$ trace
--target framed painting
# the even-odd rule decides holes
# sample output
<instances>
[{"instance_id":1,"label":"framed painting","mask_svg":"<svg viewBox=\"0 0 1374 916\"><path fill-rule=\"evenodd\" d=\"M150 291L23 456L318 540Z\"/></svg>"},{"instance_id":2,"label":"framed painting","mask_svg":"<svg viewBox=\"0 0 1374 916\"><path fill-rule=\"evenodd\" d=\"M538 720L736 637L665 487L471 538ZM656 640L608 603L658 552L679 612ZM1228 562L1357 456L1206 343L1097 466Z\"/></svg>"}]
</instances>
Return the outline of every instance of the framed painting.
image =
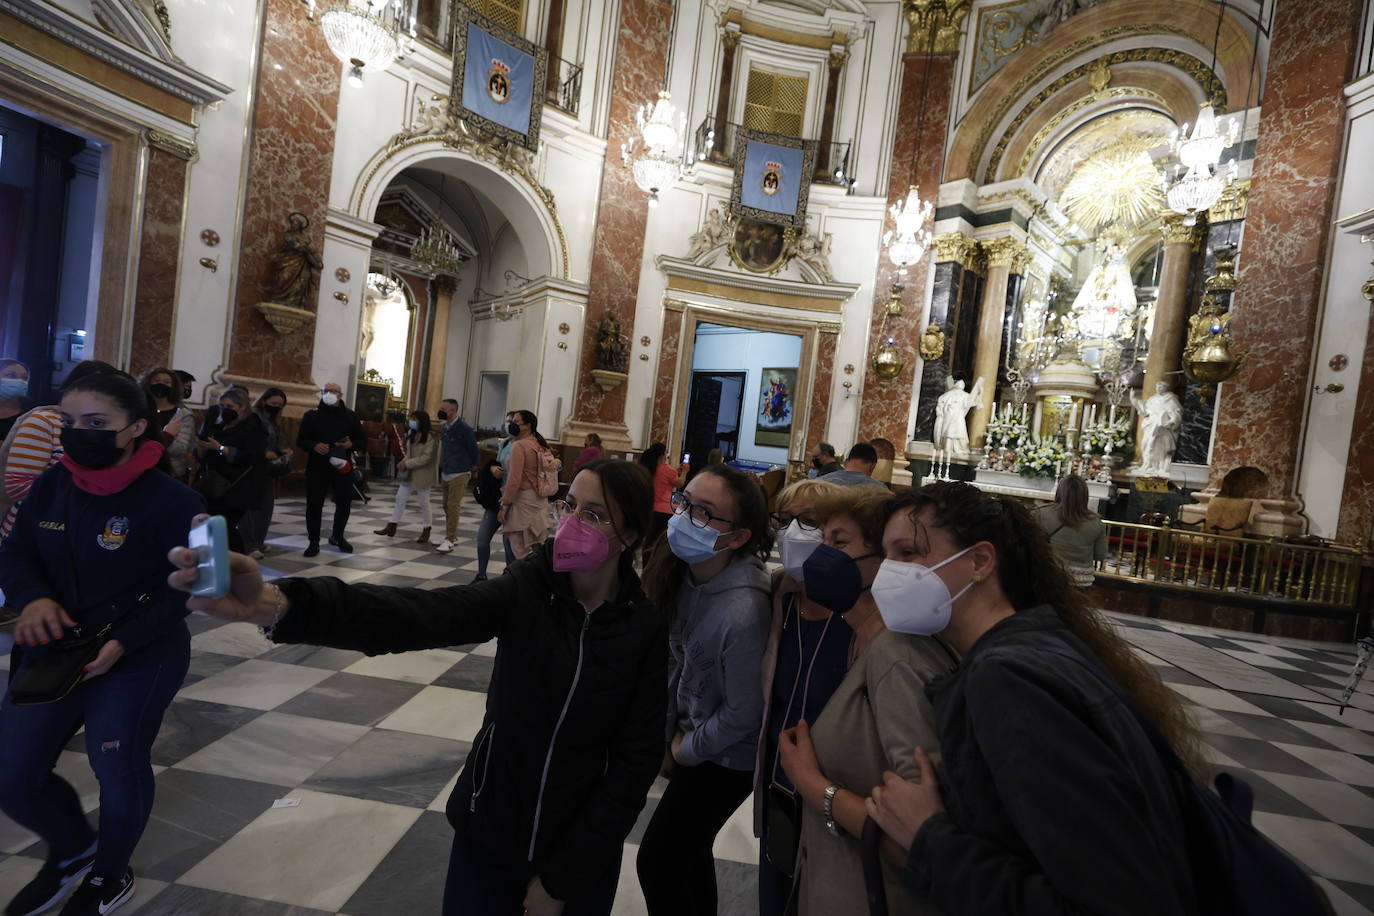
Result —
<instances>
[{"instance_id":1,"label":"framed painting","mask_svg":"<svg viewBox=\"0 0 1374 916\"><path fill-rule=\"evenodd\" d=\"M450 114L477 126L482 130L533 151L537 150L543 107L548 59L548 51L501 26L462 3L454 4L454 65L449 105Z\"/></svg>"},{"instance_id":2,"label":"framed painting","mask_svg":"<svg viewBox=\"0 0 1374 916\"><path fill-rule=\"evenodd\" d=\"M732 260L740 267L755 273L775 273L785 265L787 253L787 229L778 224L749 219L742 219L737 222L728 249Z\"/></svg>"},{"instance_id":3,"label":"framed painting","mask_svg":"<svg viewBox=\"0 0 1374 916\"><path fill-rule=\"evenodd\" d=\"M385 383L378 383L359 380L356 384L355 411L360 421L384 422L391 387Z\"/></svg>"},{"instance_id":4,"label":"framed painting","mask_svg":"<svg viewBox=\"0 0 1374 916\"><path fill-rule=\"evenodd\" d=\"M811 177L815 170L816 142L740 127L736 135L735 170L730 209L737 217L776 223L788 228L799 229L805 227Z\"/></svg>"},{"instance_id":5,"label":"framed painting","mask_svg":"<svg viewBox=\"0 0 1374 916\"><path fill-rule=\"evenodd\" d=\"M785 368L763 368L761 373L760 390L754 440L757 446L787 448L790 444L793 422L794 400L797 383L797 367Z\"/></svg>"}]
</instances>

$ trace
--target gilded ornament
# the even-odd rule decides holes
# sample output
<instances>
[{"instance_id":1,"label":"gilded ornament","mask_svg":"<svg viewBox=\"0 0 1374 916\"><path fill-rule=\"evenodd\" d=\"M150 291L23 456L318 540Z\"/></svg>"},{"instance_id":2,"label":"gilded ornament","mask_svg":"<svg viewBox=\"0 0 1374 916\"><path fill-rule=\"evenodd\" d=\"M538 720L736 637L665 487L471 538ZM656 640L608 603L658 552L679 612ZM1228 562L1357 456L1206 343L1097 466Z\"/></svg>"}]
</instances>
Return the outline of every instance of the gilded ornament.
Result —
<instances>
[{"instance_id":1,"label":"gilded ornament","mask_svg":"<svg viewBox=\"0 0 1374 916\"><path fill-rule=\"evenodd\" d=\"M198 152L196 144L193 140L186 140L150 127L145 133L148 145L181 159L188 161L196 160Z\"/></svg>"},{"instance_id":2,"label":"gilded ornament","mask_svg":"<svg viewBox=\"0 0 1374 916\"><path fill-rule=\"evenodd\" d=\"M958 52L962 24L972 4L972 0L903 0L903 9L909 25L906 53L923 53L930 51L937 53ZM933 49L931 43L932 29L934 33Z\"/></svg>"},{"instance_id":3,"label":"gilded ornament","mask_svg":"<svg viewBox=\"0 0 1374 916\"><path fill-rule=\"evenodd\" d=\"M1226 287L1234 288L1234 278L1215 275L1204 283L1205 291L1200 309L1189 321L1189 331L1182 358L1182 367L1187 377L1200 385L1199 394L1205 401L1211 398L1216 385L1233 378L1245 362L1245 355L1232 353L1233 342L1229 326L1231 315L1217 300L1216 292L1230 292ZM1236 252L1234 245L1217 250L1218 265L1226 264L1228 274Z\"/></svg>"},{"instance_id":4,"label":"gilded ornament","mask_svg":"<svg viewBox=\"0 0 1374 916\"><path fill-rule=\"evenodd\" d=\"M215 247L219 245L221 239L218 233L212 229L204 229L200 234L200 239L205 246L210 247Z\"/></svg>"},{"instance_id":5,"label":"gilded ornament","mask_svg":"<svg viewBox=\"0 0 1374 916\"><path fill-rule=\"evenodd\" d=\"M313 248L307 235L310 221L302 212L292 212L288 218L288 225L281 247L273 259L273 281L267 297L270 302L301 309L310 301L316 275L323 265L320 256Z\"/></svg>"},{"instance_id":6,"label":"gilded ornament","mask_svg":"<svg viewBox=\"0 0 1374 916\"><path fill-rule=\"evenodd\" d=\"M1347 355L1343 354L1335 354L1329 361L1328 365L1334 371L1342 371L1348 367L1349 363L1349 359ZM1366 285L1371 287L1370 291L1366 294L1368 298L1374 298L1374 277Z\"/></svg>"},{"instance_id":7,"label":"gilded ornament","mask_svg":"<svg viewBox=\"0 0 1374 916\"><path fill-rule=\"evenodd\" d=\"M930 324L921 335L919 351L922 359L929 362L940 359L944 354L946 339L944 332L937 324Z\"/></svg>"},{"instance_id":8,"label":"gilded ornament","mask_svg":"<svg viewBox=\"0 0 1374 916\"><path fill-rule=\"evenodd\" d=\"M1100 98L1093 96L1082 96L1060 111L1036 133L1029 143L1014 175L1031 175L1033 162L1038 152L1051 135L1055 134L1064 123L1084 109L1106 100L1130 99L1134 101L1150 101L1162 108L1167 109L1167 102L1163 96L1148 89L1127 86L1106 89Z\"/></svg>"},{"instance_id":9,"label":"gilded ornament","mask_svg":"<svg viewBox=\"0 0 1374 916\"><path fill-rule=\"evenodd\" d=\"M1170 213L1162 218L1162 228L1163 240L1166 245L1183 243L1189 245L1195 249L1200 245L1203 237L1202 227L1195 224L1191 226L1185 224L1183 215Z\"/></svg>"},{"instance_id":10,"label":"gilded ornament","mask_svg":"<svg viewBox=\"0 0 1374 916\"><path fill-rule=\"evenodd\" d=\"M351 272L344 267L340 267L335 270L334 275L336 280L341 283L348 283L351 279Z\"/></svg>"},{"instance_id":11,"label":"gilded ornament","mask_svg":"<svg viewBox=\"0 0 1374 916\"><path fill-rule=\"evenodd\" d=\"M598 339L595 351L596 369L612 373L624 373L628 370L629 350L626 338L622 331L621 321L617 313L609 310L598 325Z\"/></svg>"},{"instance_id":12,"label":"gilded ornament","mask_svg":"<svg viewBox=\"0 0 1374 916\"><path fill-rule=\"evenodd\" d=\"M562 322L558 327L559 333L565 335L569 333L571 329L570 325L566 322Z\"/></svg>"},{"instance_id":13,"label":"gilded ornament","mask_svg":"<svg viewBox=\"0 0 1374 916\"><path fill-rule=\"evenodd\" d=\"M965 270L970 268L979 248L978 242L974 239L956 232L939 235L933 239L934 259L936 263L954 262L960 264Z\"/></svg>"},{"instance_id":14,"label":"gilded ornament","mask_svg":"<svg viewBox=\"0 0 1374 916\"><path fill-rule=\"evenodd\" d=\"M1010 236L1005 236L980 243L989 267L1009 267L1011 273L1022 273L1031 261L1031 253L1025 243Z\"/></svg>"},{"instance_id":15,"label":"gilded ornament","mask_svg":"<svg viewBox=\"0 0 1374 916\"><path fill-rule=\"evenodd\" d=\"M1237 287L1237 281L1235 273L1235 262L1238 252L1236 245L1225 245L1214 249L1215 262L1213 275L1206 279L1204 286L1207 292L1233 292Z\"/></svg>"},{"instance_id":16,"label":"gilded ornament","mask_svg":"<svg viewBox=\"0 0 1374 916\"><path fill-rule=\"evenodd\" d=\"M889 380L894 378L901 374L906 364L892 339L888 338L873 357L872 364L874 372L880 379Z\"/></svg>"},{"instance_id":17,"label":"gilded ornament","mask_svg":"<svg viewBox=\"0 0 1374 916\"><path fill-rule=\"evenodd\" d=\"M1247 180L1230 183L1224 190L1220 198L1208 211L1208 221L1213 224L1236 220L1245 219L1251 182Z\"/></svg>"},{"instance_id":18,"label":"gilded ornament","mask_svg":"<svg viewBox=\"0 0 1374 916\"><path fill-rule=\"evenodd\" d=\"M1089 84L1095 99L1102 100L1106 98L1107 90L1111 83L1112 75L1109 67L1104 58L1099 58L1091 64L1088 73Z\"/></svg>"}]
</instances>

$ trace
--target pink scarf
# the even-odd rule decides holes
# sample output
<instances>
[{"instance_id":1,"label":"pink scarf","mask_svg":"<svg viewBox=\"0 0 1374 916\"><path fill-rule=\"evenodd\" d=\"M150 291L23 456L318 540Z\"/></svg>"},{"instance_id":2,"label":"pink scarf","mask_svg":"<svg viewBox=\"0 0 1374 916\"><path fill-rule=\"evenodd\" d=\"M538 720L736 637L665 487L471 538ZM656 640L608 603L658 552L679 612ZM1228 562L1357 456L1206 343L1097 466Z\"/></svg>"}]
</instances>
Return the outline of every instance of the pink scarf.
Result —
<instances>
[{"instance_id":1,"label":"pink scarf","mask_svg":"<svg viewBox=\"0 0 1374 916\"><path fill-rule=\"evenodd\" d=\"M78 464L65 454L60 461L72 474L76 487L94 495L111 495L121 492L144 473L157 465L164 452L164 446L159 442L147 441L142 444L124 464L104 469L91 469Z\"/></svg>"}]
</instances>

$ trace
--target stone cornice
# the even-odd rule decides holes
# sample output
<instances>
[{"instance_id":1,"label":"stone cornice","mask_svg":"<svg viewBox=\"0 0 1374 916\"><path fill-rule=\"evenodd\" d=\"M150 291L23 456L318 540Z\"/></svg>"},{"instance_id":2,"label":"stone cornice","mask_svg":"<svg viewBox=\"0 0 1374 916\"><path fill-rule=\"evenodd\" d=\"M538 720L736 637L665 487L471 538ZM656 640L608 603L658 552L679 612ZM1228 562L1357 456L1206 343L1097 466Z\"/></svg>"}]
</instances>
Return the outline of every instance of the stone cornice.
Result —
<instances>
[{"instance_id":1,"label":"stone cornice","mask_svg":"<svg viewBox=\"0 0 1374 916\"><path fill-rule=\"evenodd\" d=\"M1011 273L1020 274L1031 264L1032 255L1026 243L1009 235L981 242L982 248L986 255L989 267L1009 267Z\"/></svg>"}]
</instances>

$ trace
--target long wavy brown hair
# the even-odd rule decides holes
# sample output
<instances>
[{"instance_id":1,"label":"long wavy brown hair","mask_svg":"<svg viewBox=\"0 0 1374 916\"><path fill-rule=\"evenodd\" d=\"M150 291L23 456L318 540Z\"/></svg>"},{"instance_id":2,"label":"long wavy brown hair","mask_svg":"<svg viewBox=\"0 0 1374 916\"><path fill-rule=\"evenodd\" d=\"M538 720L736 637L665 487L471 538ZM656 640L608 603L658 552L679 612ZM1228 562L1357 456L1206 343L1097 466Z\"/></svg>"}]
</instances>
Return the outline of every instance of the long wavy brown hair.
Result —
<instances>
[{"instance_id":1,"label":"long wavy brown hair","mask_svg":"<svg viewBox=\"0 0 1374 916\"><path fill-rule=\"evenodd\" d=\"M1020 611L1043 605L1052 606L1066 627L1096 656L1119 686L1123 688L1196 775L1204 778L1210 769L1201 754L1199 733L1181 704L1150 666L1141 660L1101 613L1091 607L1055 557L1047 534L1024 506L1013 500L991 496L964 482L939 482L902 494L886 506L886 519L905 511L915 523L917 514L929 508L933 513L935 526L945 531L960 548L986 541L996 549L998 583L1014 609Z\"/></svg>"}]
</instances>

